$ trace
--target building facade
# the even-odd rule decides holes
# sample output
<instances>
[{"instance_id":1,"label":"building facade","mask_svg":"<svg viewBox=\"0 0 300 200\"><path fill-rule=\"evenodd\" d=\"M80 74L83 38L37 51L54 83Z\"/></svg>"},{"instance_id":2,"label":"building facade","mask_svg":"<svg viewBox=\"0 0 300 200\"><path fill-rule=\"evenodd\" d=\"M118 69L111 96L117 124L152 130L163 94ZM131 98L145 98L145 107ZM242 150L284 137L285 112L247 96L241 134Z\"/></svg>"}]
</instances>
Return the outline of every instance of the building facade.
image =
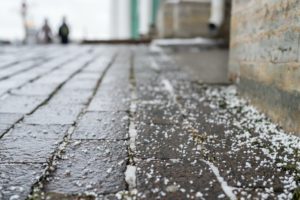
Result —
<instances>
[{"instance_id":1,"label":"building facade","mask_svg":"<svg viewBox=\"0 0 300 200\"><path fill-rule=\"evenodd\" d=\"M300 17L299 13L300 9L300 0L278 0L274 1L266 0L249 0L245 1L237 0L233 0L233 4L231 28L230 60L229 77L231 81L237 82L240 90L244 95L250 98L253 103L275 121L279 123L286 129L292 131L300 132L300 46Z\"/></svg>"}]
</instances>

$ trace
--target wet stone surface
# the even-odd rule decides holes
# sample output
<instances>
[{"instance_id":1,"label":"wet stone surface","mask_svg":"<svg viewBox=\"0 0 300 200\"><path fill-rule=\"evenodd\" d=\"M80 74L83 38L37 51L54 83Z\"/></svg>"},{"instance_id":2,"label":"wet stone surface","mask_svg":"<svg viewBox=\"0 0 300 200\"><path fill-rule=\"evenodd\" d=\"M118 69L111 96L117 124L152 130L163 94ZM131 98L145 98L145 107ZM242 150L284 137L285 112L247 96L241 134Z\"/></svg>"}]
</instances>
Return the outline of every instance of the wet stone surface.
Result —
<instances>
[{"instance_id":1,"label":"wet stone surface","mask_svg":"<svg viewBox=\"0 0 300 200\"><path fill-rule=\"evenodd\" d=\"M24 116L22 114L8 113L0 113L0 124L3 125L10 125L14 124Z\"/></svg>"},{"instance_id":2,"label":"wet stone surface","mask_svg":"<svg viewBox=\"0 0 300 200\"><path fill-rule=\"evenodd\" d=\"M12 133L8 133L0 139L0 163L23 162L29 162L27 163L33 162L44 163L48 161L53 153L59 145L60 141L56 139L41 138L37 138L29 136L20 136L13 131Z\"/></svg>"},{"instance_id":3,"label":"wet stone surface","mask_svg":"<svg viewBox=\"0 0 300 200\"><path fill-rule=\"evenodd\" d=\"M25 117L25 123L30 124L34 124L49 125L53 124L62 125L69 125L73 124L76 120L77 117L81 111L83 107L84 106L78 105L72 105L68 106L64 105L58 105L54 104L56 105L47 105L41 108L37 111L31 115Z\"/></svg>"},{"instance_id":4,"label":"wet stone surface","mask_svg":"<svg viewBox=\"0 0 300 200\"><path fill-rule=\"evenodd\" d=\"M18 138L20 137L23 138L31 138L50 139L56 139L60 142L67 133L67 131L70 126L66 125L41 125L21 124L16 124L14 128L7 136Z\"/></svg>"},{"instance_id":5,"label":"wet stone surface","mask_svg":"<svg viewBox=\"0 0 300 200\"><path fill-rule=\"evenodd\" d=\"M118 142L98 141L84 141L72 140L62 155L62 159L58 161L56 170L51 177L50 176L45 186L45 193L60 193L69 194L89 192L93 192L97 194L104 194L117 193L117 192L125 189L126 185L124 177L124 173L126 166L126 143L122 141Z\"/></svg>"},{"instance_id":6,"label":"wet stone surface","mask_svg":"<svg viewBox=\"0 0 300 200\"><path fill-rule=\"evenodd\" d=\"M245 100L240 98L235 86L225 85L205 85L184 72L186 66L179 66L163 52L153 53L145 46L70 46L63 48L57 46L33 47L6 47L1 50L0 61L5 55L12 60L12 64L0 69L6 78L0 80L0 200L31 200L116 199L121 200L160 199L300 199L300 139L287 133L260 113ZM28 62L21 63L25 60L37 59L44 60L40 67L28 68Z\"/></svg>"},{"instance_id":7,"label":"wet stone surface","mask_svg":"<svg viewBox=\"0 0 300 200\"><path fill-rule=\"evenodd\" d=\"M189 151L196 147L194 142L187 143L190 139L189 133L185 130L183 130L180 126L176 125L138 125L137 132L138 135L136 143L137 147L137 152L136 150L137 157L145 159L150 158L163 159L161 160L172 159L184 159L182 160L188 159L187 155Z\"/></svg>"},{"instance_id":8,"label":"wet stone surface","mask_svg":"<svg viewBox=\"0 0 300 200\"><path fill-rule=\"evenodd\" d=\"M8 128L10 128L16 123L23 118L23 116L22 114L8 113L0 113L0 137L10 129Z\"/></svg>"},{"instance_id":9,"label":"wet stone surface","mask_svg":"<svg viewBox=\"0 0 300 200\"><path fill-rule=\"evenodd\" d=\"M45 97L35 96L23 96L11 95L6 98L1 100L0 107L0 112L3 113L19 113L26 114L31 112L42 103L45 99Z\"/></svg>"},{"instance_id":10,"label":"wet stone surface","mask_svg":"<svg viewBox=\"0 0 300 200\"><path fill-rule=\"evenodd\" d=\"M16 95L20 95L35 96L46 96L50 94L51 94L51 92L55 90L56 86L55 84L39 84L37 85L33 84L29 84L19 89L13 90L12 93Z\"/></svg>"},{"instance_id":11,"label":"wet stone surface","mask_svg":"<svg viewBox=\"0 0 300 200\"><path fill-rule=\"evenodd\" d=\"M179 109L178 106L174 105L171 103L169 104L139 104L137 110L137 114L136 118L138 123L154 124L169 125L176 124L180 124L183 122L183 118Z\"/></svg>"},{"instance_id":12,"label":"wet stone surface","mask_svg":"<svg viewBox=\"0 0 300 200\"><path fill-rule=\"evenodd\" d=\"M92 94L92 90L70 90L63 88L62 89L52 100L51 98L51 103L57 105L67 106L71 104L71 105L75 105L77 104L82 105L87 103Z\"/></svg>"},{"instance_id":13,"label":"wet stone surface","mask_svg":"<svg viewBox=\"0 0 300 200\"><path fill-rule=\"evenodd\" d=\"M46 167L40 164L0 164L0 199L26 199L29 194L30 194L32 185L35 183L42 174L45 168Z\"/></svg>"},{"instance_id":14,"label":"wet stone surface","mask_svg":"<svg viewBox=\"0 0 300 200\"><path fill-rule=\"evenodd\" d=\"M109 98L105 99L101 97L95 97L90 105L88 109L88 111L95 112L106 111L110 112L121 111L129 111L130 103L128 100L129 99L122 99L121 101L117 99L113 98L114 99Z\"/></svg>"},{"instance_id":15,"label":"wet stone surface","mask_svg":"<svg viewBox=\"0 0 300 200\"><path fill-rule=\"evenodd\" d=\"M119 140L123 140L128 138L129 115L125 112L86 112L80 120L74 133L72 136L73 139L102 139Z\"/></svg>"},{"instance_id":16,"label":"wet stone surface","mask_svg":"<svg viewBox=\"0 0 300 200\"><path fill-rule=\"evenodd\" d=\"M137 186L139 193L137 196L141 199L203 199L225 199L227 198L219 184L214 175L210 170L208 166L200 162L192 164L187 163L183 163L183 161L178 160L174 160L164 161L159 160L157 161L153 160L147 161L147 160L137 163L137 175L138 177Z\"/></svg>"}]
</instances>

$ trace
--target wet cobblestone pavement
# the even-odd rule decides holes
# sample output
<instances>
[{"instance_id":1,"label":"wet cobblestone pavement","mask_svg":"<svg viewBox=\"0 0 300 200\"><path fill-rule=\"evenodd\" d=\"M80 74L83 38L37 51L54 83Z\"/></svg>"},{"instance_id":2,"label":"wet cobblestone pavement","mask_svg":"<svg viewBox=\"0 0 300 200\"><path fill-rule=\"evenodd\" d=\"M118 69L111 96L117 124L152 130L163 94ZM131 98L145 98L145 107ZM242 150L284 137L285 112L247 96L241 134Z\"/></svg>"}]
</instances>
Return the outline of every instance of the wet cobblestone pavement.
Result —
<instances>
[{"instance_id":1,"label":"wet cobblestone pavement","mask_svg":"<svg viewBox=\"0 0 300 200\"><path fill-rule=\"evenodd\" d=\"M17 48L9 47L1 49L0 61L0 200L31 199L156 199L299 199L300 163L300 139L284 132L237 94L235 86L221 85L206 85L192 78L182 66L177 66L165 53L151 53L146 46L75 46L63 47L51 46L47 47Z\"/></svg>"}]
</instances>

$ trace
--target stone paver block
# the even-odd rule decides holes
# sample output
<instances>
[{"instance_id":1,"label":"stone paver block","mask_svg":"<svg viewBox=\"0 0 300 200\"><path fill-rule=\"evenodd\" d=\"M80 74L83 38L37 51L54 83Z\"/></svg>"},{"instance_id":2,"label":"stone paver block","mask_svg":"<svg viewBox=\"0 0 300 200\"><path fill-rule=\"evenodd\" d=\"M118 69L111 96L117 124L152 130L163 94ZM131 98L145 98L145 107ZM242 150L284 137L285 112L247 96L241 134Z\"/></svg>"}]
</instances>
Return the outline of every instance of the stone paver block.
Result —
<instances>
[{"instance_id":1,"label":"stone paver block","mask_svg":"<svg viewBox=\"0 0 300 200\"><path fill-rule=\"evenodd\" d=\"M130 93L129 84L127 83L121 82L120 84L114 83L111 85L105 84L107 85L101 85L99 89L96 94L96 96L97 98L110 99L113 101L117 101L129 99L130 97Z\"/></svg>"},{"instance_id":2,"label":"stone paver block","mask_svg":"<svg viewBox=\"0 0 300 200\"><path fill-rule=\"evenodd\" d=\"M0 100L0 112L3 113L19 113L26 114L31 112L42 103L45 99L45 97L37 96L18 96L12 95L2 100Z\"/></svg>"},{"instance_id":3,"label":"stone paver block","mask_svg":"<svg viewBox=\"0 0 300 200\"><path fill-rule=\"evenodd\" d=\"M29 137L43 139L56 139L60 142L66 134L68 129L71 126L65 125L35 125L27 124L21 123L23 124L17 124L14 128L10 133L9 135L12 137L18 137L25 138L25 139Z\"/></svg>"},{"instance_id":4,"label":"stone paver block","mask_svg":"<svg viewBox=\"0 0 300 200\"><path fill-rule=\"evenodd\" d=\"M92 95L93 90L79 90L71 89L73 90L62 88L62 90L51 99L51 104L61 105L64 106L78 104L87 104L89 99Z\"/></svg>"},{"instance_id":5,"label":"stone paver block","mask_svg":"<svg viewBox=\"0 0 300 200\"><path fill-rule=\"evenodd\" d=\"M106 99L97 97L95 97L92 101L89 107L88 106L88 111L113 111L129 111L130 105L130 104L129 100L123 99L109 99L111 98Z\"/></svg>"},{"instance_id":6,"label":"stone paver block","mask_svg":"<svg viewBox=\"0 0 300 200\"><path fill-rule=\"evenodd\" d=\"M176 105L170 103L168 104L139 104L137 108L137 123L156 124L162 124L166 125L177 124L181 124L183 120L183 118L179 109Z\"/></svg>"},{"instance_id":7,"label":"stone paver block","mask_svg":"<svg viewBox=\"0 0 300 200\"><path fill-rule=\"evenodd\" d=\"M72 138L77 139L126 139L127 137L129 122L129 118L127 112L87 112L82 118L79 123L72 137Z\"/></svg>"},{"instance_id":8,"label":"stone paver block","mask_svg":"<svg viewBox=\"0 0 300 200\"><path fill-rule=\"evenodd\" d=\"M48 96L55 90L57 86L54 84L37 84L31 83L33 84L26 85L23 87L19 89L13 90L12 93L18 95L22 95L27 96L25 95L34 96Z\"/></svg>"},{"instance_id":9,"label":"stone paver block","mask_svg":"<svg viewBox=\"0 0 300 200\"><path fill-rule=\"evenodd\" d=\"M73 124L83 108L83 106L81 105L50 105L50 104L41 108L31 115L24 118L25 123L30 124L42 124L47 125L45 124L51 125L49 124L65 125L69 125Z\"/></svg>"},{"instance_id":10,"label":"stone paver block","mask_svg":"<svg viewBox=\"0 0 300 200\"><path fill-rule=\"evenodd\" d=\"M146 101L152 101L165 102L169 100L169 93L160 86L146 85L142 85L144 86L138 86L137 89L137 96L139 100Z\"/></svg>"},{"instance_id":11,"label":"stone paver block","mask_svg":"<svg viewBox=\"0 0 300 200\"><path fill-rule=\"evenodd\" d=\"M26 199L30 193L31 192L31 188L34 183L37 182L39 177L43 174L45 167L40 164L0 164L0 199L6 200L7 199Z\"/></svg>"},{"instance_id":12,"label":"stone paver block","mask_svg":"<svg viewBox=\"0 0 300 200\"><path fill-rule=\"evenodd\" d=\"M10 125L14 124L22 118L23 116L22 114L10 113L0 113L0 124L6 124Z\"/></svg>"},{"instance_id":13,"label":"stone paver block","mask_svg":"<svg viewBox=\"0 0 300 200\"><path fill-rule=\"evenodd\" d=\"M124 172L126 168L126 159L127 155L125 142L89 141L79 141L74 140L67 148L63 156L63 160L60 160L57 166L57 169L49 180L45 185L45 192L49 193L78 194L86 192L93 192L97 194L112 194L125 189L126 185L125 183Z\"/></svg>"},{"instance_id":14,"label":"stone paver block","mask_svg":"<svg viewBox=\"0 0 300 200\"><path fill-rule=\"evenodd\" d=\"M184 130L180 126L172 125L138 125L137 132L137 139L136 143L137 157L147 159L147 158L168 159L177 159L179 158L185 160L191 157L189 153L193 151L196 146L192 140L192 136L190 135Z\"/></svg>"},{"instance_id":15,"label":"stone paver block","mask_svg":"<svg viewBox=\"0 0 300 200\"><path fill-rule=\"evenodd\" d=\"M22 114L8 113L0 113L0 137L10 128L17 122L21 119L22 119L23 115Z\"/></svg>"},{"instance_id":16,"label":"stone paver block","mask_svg":"<svg viewBox=\"0 0 300 200\"><path fill-rule=\"evenodd\" d=\"M71 80L62 88L66 89L75 90L93 90L96 85L97 81L98 80L88 80L90 79L85 80L84 78L84 80L76 79L76 78Z\"/></svg>"},{"instance_id":17,"label":"stone paver block","mask_svg":"<svg viewBox=\"0 0 300 200\"><path fill-rule=\"evenodd\" d=\"M14 132L8 132L0 141L0 163L23 162L47 162L51 155L57 148L59 145L60 141L56 139L40 138L36 138L29 136L20 137Z\"/></svg>"},{"instance_id":18,"label":"stone paver block","mask_svg":"<svg viewBox=\"0 0 300 200\"><path fill-rule=\"evenodd\" d=\"M149 161L145 160L137 163L137 179L138 199L190 199L227 199L227 197L224 193L218 181L207 165L203 162L199 162L195 164L183 163L180 161Z\"/></svg>"}]
</instances>

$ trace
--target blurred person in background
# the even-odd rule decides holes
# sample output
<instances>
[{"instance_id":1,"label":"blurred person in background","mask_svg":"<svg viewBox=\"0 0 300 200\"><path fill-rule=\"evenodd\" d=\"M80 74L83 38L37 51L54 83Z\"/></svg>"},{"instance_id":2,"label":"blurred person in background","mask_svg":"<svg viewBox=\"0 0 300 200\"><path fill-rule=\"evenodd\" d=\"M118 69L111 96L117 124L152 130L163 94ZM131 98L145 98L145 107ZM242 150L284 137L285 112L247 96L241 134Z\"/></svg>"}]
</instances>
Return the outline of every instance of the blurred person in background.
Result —
<instances>
[{"instance_id":1,"label":"blurred person in background","mask_svg":"<svg viewBox=\"0 0 300 200\"><path fill-rule=\"evenodd\" d=\"M69 42L69 35L70 31L69 27L66 22L66 17L63 17L62 23L59 29L59 33L58 34L60 38L61 42L61 44L68 44Z\"/></svg>"},{"instance_id":2,"label":"blurred person in background","mask_svg":"<svg viewBox=\"0 0 300 200\"><path fill-rule=\"evenodd\" d=\"M48 44L52 43L52 31L49 25L48 20L49 19L45 19L44 24L42 27L41 32L41 39L43 43Z\"/></svg>"}]
</instances>

